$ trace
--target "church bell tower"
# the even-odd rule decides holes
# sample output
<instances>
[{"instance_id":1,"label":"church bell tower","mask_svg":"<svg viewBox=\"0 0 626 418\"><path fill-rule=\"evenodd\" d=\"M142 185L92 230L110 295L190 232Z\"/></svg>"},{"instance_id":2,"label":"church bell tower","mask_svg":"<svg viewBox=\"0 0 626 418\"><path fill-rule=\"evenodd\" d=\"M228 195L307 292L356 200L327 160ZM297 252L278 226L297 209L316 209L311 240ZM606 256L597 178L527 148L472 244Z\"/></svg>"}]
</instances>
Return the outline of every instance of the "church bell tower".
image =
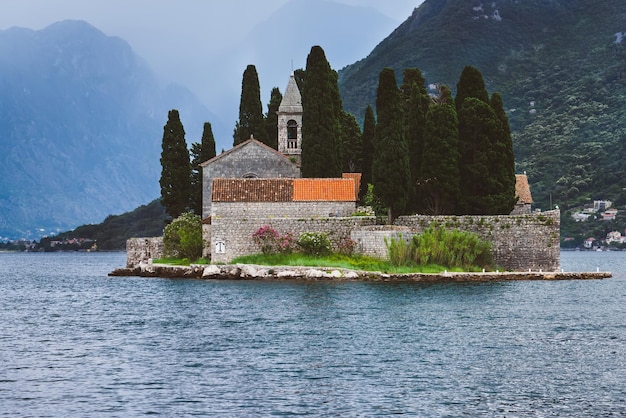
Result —
<instances>
[{"instance_id":1,"label":"church bell tower","mask_svg":"<svg viewBox=\"0 0 626 418\"><path fill-rule=\"evenodd\" d=\"M300 91L299 90L293 72L290 76L288 85L278 110L278 151L289 157L300 167L301 163L301 156L302 134L301 130L302 122L302 115L303 111Z\"/></svg>"}]
</instances>

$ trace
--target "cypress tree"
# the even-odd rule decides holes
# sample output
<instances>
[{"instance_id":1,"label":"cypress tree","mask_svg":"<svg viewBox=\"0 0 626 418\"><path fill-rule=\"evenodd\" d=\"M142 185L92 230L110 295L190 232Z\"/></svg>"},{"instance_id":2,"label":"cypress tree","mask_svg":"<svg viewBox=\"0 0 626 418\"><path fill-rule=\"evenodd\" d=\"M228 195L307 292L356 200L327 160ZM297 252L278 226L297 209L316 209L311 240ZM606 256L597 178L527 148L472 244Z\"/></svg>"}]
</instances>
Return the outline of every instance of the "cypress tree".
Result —
<instances>
[{"instance_id":1,"label":"cypress tree","mask_svg":"<svg viewBox=\"0 0 626 418\"><path fill-rule=\"evenodd\" d=\"M341 114L341 135L342 155L343 159L342 168L342 172L361 172L362 168L363 155L362 154L362 137L361 130L355 117L348 112L342 111Z\"/></svg>"},{"instance_id":2,"label":"cypress tree","mask_svg":"<svg viewBox=\"0 0 626 418\"><path fill-rule=\"evenodd\" d=\"M421 169L424 146L424 128L426 115L430 101L425 85L425 80L420 70L416 68L409 68L404 71L403 76L403 83L400 87L402 95L405 135L407 141L409 153L409 160L411 175L411 189L408 207L410 211L415 211L418 207L418 195L416 187Z\"/></svg>"},{"instance_id":3,"label":"cypress tree","mask_svg":"<svg viewBox=\"0 0 626 418\"><path fill-rule=\"evenodd\" d=\"M191 185L192 189L191 202L191 207L196 215L202 216L202 170L200 164L216 156L215 143L211 125L209 122L205 122L204 125L202 137L200 143L193 143L191 149L191 155L192 159L191 164Z\"/></svg>"},{"instance_id":4,"label":"cypress tree","mask_svg":"<svg viewBox=\"0 0 626 418\"><path fill-rule=\"evenodd\" d=\"M423 207L426 213L436 215L456 213L460 190L458 142L458 123L456 111L448 87L442 86L439 97L436 103L431 105L426 116L424 131L424 151L419 184L419 194L423 200Z\"/></svg>"},{"instance_id":5,"label":"cypress tree","mask_svg":"<svg viewBox=\"0 0 626 418\"><path fill-rule=\"evenodd\" d=\"M278 87L274 87L271 92L270 101L268 105L268 110L265 118L266 120L266 134L267 140L266 145L267 145L277 150L278 148L278 117L277 113L278 111L283 97Z\"/></svg>"},{"instance_id":6,"label":"cypress tree","mask_svg":"<svg viewBox=\"0 0 626 418\"><path fill-rule=\"evenodd\" d=\"M410 185L410 174L408 148L404 135L402 110L400 93L396 83L394 71L388 67L380 72L376 99L377 117L376 140L372 172L374 192L388 208L388 217L389 223L406 208Z\"/></svg>"},{"instance_id":7,"label":"cypress tree","mask_svg":"<svg viewBox=\"0 0 626 418\"><path fill-rule=\"evenodd\" d=\"M302 94L303 115L302 124L302 161L301 172L303 177L341 177L340 110L340 99L337 83L337 76L330 66L321 47L313 46L307 58L304 84Z\"/></svg>"},{"instance_id":8,"label":"cypress tree","mask_svg":"<svg viewBox=\"0 0 626 418\"><path fill-rule=\"evenodd\" d=\"M257 71L255 65L248 65L243 75L242 84L242 92L240 100L239 115L239 120L236 124L234 132L234 145L244 142L254 134L254 137L262 142L267 143L267 137L265 123L260 95L260 89Z\"/></svg>"},{"instance_id":9,"label":"cypress tree","mask_svg":"<svg viewBox=\"0 0 626 418\"><path fill-rule=\"evenodd\" d=\"M370 104L366 109L364 117L363 130L361 138L362 150L362 172L361 185L359 195L361 202L367 191L368 185L372 183L372 165L374 152L374 148L376 129L376 123L374 111Z\"/></svg>"},{"instance_id":10,"label":"cypress tree","mask_svg":"<svg viewBox=\"0 0 626 418\"><path fill-rule=\"evenodd\" d=\"M492 214L497 213L494 196L498 189L497 184L499 180L493 177L493 150L492 139L500 128L500 124L491 106L477 98L470 97L465 99L458 116L459 122L459 164L461 191L462 195L460 209L463 214Z\"/></svg>"},{"instance_id":11,"label":"cypress tree","mask_svg":"<svg viewBox=\"0 0 626 418\"><path fill-rule=\"evenodd\" d=\"M501 214L509 214L513 209L516 203L515 190L515 162L513 146L508 118L504 110L504 106L501 96L497 93L493 93L490 102L492 108L499 123L498 127L495 132L495 136L492 140L492 177L498 180L497 189L494 193L496 196L496 203L495 212Z\"/></svg>"},{"instance_id":12,"label":"cypress tree","mask_svg":"<svg viewBox=\"0 0 626 418\"><path fill-rule=\"evenodd\" d=\"M476 98L488 104L489 102L489 95L485 87L485 84L481 72L473 66L466 66L462 71L459 81L457 84L457 91L455 99L455 103L457 112L458 113L463 104L465 99L471 97Z\"/></svg>"},{"instance_id":13,"label":"cypress tree","mask_svg":"<svg viewBox=\"0 0 626 418\"><path fill-rule=\"evenodd\" d=\"M177 110L173 109L168 112L168 120L164 128L164 132L162 142L162 151L160 160L162 168L160 180L161 194L161 202L167 212L172 218L176 218L190 207L191 187L191 169L189 156L189 152L186 145L184 129Z\"/></svg>"}]
</instances>

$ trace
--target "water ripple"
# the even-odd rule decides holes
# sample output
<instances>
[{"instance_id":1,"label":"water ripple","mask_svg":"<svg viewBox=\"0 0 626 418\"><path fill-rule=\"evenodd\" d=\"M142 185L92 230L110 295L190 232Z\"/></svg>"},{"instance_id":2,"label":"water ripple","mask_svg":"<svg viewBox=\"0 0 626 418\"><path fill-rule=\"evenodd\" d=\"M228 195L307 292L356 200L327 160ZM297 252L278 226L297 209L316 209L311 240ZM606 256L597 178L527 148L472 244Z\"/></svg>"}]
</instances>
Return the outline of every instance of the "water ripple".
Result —
<instances>
[{"instance_id":1,"label":"water ripple","mask_svg":"<svg viewBox=\"0 0 626 418\"><path fill-rule=\"evenodd\" d=\"M399 413L414 416L618 416L626 414L626 362L626 264L621 253L609 254L563 254L564 267L585 270L590 265L611 265L617 278L602 281L536 282L464 284L319 283L199 281L106 277L108 272L124 263L124 254L0 254L0 409L1 416L120 416L159 415L271 416L275 415L386 416Z\"/></svg>"}]
</instances>

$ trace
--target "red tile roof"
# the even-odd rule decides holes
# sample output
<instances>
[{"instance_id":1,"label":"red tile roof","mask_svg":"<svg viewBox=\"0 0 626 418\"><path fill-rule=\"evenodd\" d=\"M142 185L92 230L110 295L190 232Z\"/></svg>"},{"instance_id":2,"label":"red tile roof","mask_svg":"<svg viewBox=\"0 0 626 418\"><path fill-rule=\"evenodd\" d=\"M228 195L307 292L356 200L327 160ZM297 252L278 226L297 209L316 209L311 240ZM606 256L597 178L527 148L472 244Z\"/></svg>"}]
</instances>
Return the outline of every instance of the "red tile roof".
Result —
<instances>
[{"instance_id":1,"label":"red tile roof","mask_svg":"<svg viewBox=\"0 0 626 418\"><path fill-rule=\"evenodd\" d=\"M323 179L318 178L314 179L294 179L294 201L356 201L354 179L339 179L333 178Z\"/></svg>"},{"instance_id":2,"label":"red tile roof","mask_svg":"<svg viewBox=\"0 0 626 418\"><path fill-rule=\"evenodd\" d=\"M267 179L217 178L213 180L212 195L212 201L217 202L278 202L301 201L356 201L357 191L354 178L342 179L287 179L283 178Z\"/></svg>"},{"instance_id":3,"label":"red tile roof","mask_svg":"<svg viewBox=\"0 0 626 418\"><path fill-rule=\"evenodd\" d=\"M216 178L213 181L212 194L212 201L217 202L288 202L293 200L293 179L244 179L238 178L234 179Z\"/></svg>"}]
</instances>

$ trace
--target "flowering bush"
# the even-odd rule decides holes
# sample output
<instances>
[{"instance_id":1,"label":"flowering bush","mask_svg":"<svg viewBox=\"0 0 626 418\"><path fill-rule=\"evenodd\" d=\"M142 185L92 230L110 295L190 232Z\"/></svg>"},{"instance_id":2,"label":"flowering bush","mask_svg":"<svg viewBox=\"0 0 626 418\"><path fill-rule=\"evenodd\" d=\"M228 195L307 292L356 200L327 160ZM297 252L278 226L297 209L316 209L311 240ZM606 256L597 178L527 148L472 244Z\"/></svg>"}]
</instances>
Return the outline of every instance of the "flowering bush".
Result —
<instances>
[{"instance_id":1,"label":"flowering bush","mask_svg":"<svg viewBox=\"0 0 626 418\"><path fill-rule=\"evenodd\" d=\"M339 243L338 248L339 253L344 255L351 256L353 253L356 247L357 242L348 237L346 237Z\"/></svg>"},{"instance_id":2,"label":"flowering bush","mask_svg":"<svg viewBox=\"0 0 626 418\"><path fill-rule=\"evenodd\" d=\"M327 234L323 233L315 232L307 232L300 235L297 243L302 249L305 254L316 255L327 255L332 252L330 239L329 239Z\"/></svg>"},{"instance_id":3,"label":"flowering bush","mask_svg":"<svg viewBox=\"0 0 626 418\"><path fill-rule=\"evenodd\" d=\"M285 253L289 253L293 251L294 243L293 233L288 233L282 236L273 228L267 225L258 229L252 236L254 241L260 248L263 254Z\"/></svg>"}]
</instances>

